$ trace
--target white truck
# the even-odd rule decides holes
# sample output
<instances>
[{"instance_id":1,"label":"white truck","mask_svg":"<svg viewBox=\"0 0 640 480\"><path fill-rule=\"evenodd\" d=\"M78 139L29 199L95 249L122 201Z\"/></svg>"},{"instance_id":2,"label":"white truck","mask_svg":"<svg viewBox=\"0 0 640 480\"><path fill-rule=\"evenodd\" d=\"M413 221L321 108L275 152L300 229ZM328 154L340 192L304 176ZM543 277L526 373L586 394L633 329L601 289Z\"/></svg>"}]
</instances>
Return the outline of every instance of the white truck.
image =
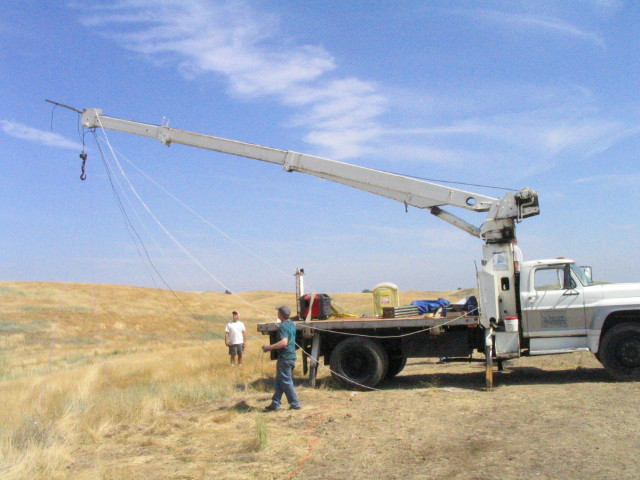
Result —
<instances>
[{"instance_id":1,"label":"white truck","mask_svg":"<svg viewBox=\"0 0 640 480\"><path fill-rule=\"evenodd\" d=\"M349 387L371 387L401 371L409 357L445 357L451 360L470 360L472 352L484 353L486 388L492 389L494 360L500 368L504 360L526 356L591 350L614 378L624 380L640 380L640 284L595 284L584 270L568 259L539 260L523 262L518 273L514 264L512 240L515 236L515 224L528 217L539 214L538 196L534 190L527 188L508 193L502 198L493 198L404 176L290 151L277 149L175 129L105 116L99 108L80 110L82 126L91 129L102 128L159 139L164 144L178 143L282 165L285 171L306 173L395 200L414 207L430 210L432 214L483 240L482 270L477 275L479 302L477 311L393 318L369 317L314 320L308 317L298 323L300 345L310 357L310 382L314 384L319 361L323 358L338 382ZM484 222L477 227L444 210L441 206L452 206L486 214ZM265 334L275 335L276 323L258 324L258 330Z\"/></svg>"}]
</instances>

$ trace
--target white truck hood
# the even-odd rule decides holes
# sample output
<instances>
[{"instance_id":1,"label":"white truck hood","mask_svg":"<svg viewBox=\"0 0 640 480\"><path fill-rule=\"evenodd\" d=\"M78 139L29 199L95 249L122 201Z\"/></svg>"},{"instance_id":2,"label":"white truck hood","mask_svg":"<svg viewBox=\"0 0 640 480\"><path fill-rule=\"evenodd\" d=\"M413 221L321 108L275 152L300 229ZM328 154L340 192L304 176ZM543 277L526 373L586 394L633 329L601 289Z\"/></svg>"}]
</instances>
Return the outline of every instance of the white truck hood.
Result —
<instances>
[{"instance_id":1,"label":"white truck hood","mask_svg":"<svg viewBox=\"0 0 640 480\"><path fill-rule=\"evenodd\" d=\"M594 285L585 288L590 292L590 296L594 295L598 296L602 299L627 298L637 297L640 303L640 283L617 283L613 284Z\"/></svg>"}]
</instances>

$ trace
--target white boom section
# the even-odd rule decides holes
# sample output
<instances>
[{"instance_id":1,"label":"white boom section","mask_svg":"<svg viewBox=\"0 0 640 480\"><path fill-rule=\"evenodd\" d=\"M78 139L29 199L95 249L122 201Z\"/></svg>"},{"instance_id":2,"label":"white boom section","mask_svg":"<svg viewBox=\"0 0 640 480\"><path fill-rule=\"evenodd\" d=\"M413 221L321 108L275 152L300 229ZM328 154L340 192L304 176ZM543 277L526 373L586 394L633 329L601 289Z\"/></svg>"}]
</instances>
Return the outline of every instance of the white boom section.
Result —
<instances>
[{"instance_id":1,"label":"white boom section","mask_svg":"<svg viewBox=\"0 0 640 480\"><path fill-rule=\"evenodd\" d=\"M494 198L458 189L442 186L418 179L296 152L278 149L171 128L126 120L102 115L100 109L86 109L82 115L82 124L89 129L98 127L158 139L165 144L177 143L282 165L286 171L295 171L312 175L368 192L393 199L418 208L430 208L443 205L450 205L478 212L487 212L498 200ZM479 229L456 217L440 210L436 215L443 219L476 236L480 236Z\"/></svg>"}]
</instances>

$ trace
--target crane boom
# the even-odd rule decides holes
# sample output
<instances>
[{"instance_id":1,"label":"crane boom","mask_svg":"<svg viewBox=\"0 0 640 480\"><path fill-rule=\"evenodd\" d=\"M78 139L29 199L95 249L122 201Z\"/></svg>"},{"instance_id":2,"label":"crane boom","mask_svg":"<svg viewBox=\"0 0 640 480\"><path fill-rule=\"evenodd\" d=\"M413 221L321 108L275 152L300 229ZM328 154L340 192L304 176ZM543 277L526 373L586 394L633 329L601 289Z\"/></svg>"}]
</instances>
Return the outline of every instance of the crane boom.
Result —
<instances>
[{"instance_id":1,"label":"crane boom","mask_svg":"<svg viewBox=\"0 0 640 480\"><path fill-rule=\"evenodd\" d=\"M507 201L479 194L445 186L410 177L296 152L268 147L172 128L161 125L154 125L106 116L98 109L93 108L82 111L82 125L88 128L103 128L157 139L167 145L176 143L206 149L281 165L288 172L295 171L312 175L398 201L408 205L423 209L430 209L431 213L477 237L483 236L487 241L496 240L495 234L484 235L480 228L474 226L456 216L441 209L444 204L478 212L491 212L489 220L522 217L534 214L530 210L524 211L520 208L514 208L515 202L510 196ZM520 197L532 198L536 193L528 189L524 189L520 192Z\"/></svg>"}]
</instances>

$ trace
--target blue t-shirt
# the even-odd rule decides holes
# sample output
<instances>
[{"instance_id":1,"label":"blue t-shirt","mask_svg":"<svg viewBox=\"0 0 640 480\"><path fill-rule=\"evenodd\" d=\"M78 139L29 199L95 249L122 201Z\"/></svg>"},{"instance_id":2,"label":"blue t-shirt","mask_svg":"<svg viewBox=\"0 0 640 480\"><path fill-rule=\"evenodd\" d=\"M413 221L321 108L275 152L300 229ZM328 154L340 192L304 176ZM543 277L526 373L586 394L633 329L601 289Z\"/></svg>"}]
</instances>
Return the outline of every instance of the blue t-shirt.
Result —
<instances>
[{"instance_id":1,"label":"blue t-shirt","mask_svg":"<svg viewBox=\"0 0 640 480\"><path fill-rule=\"evenodd\" d=\"M294 360L296 359L296 351L295 353L296 345L296 327L294 323L289 320L282 322L279 326L279 330L278 334L279 340L283 338L288 338L288 345L284 348L279 350L278 357L280 358Z\"/></svg>"}]
</instances>

